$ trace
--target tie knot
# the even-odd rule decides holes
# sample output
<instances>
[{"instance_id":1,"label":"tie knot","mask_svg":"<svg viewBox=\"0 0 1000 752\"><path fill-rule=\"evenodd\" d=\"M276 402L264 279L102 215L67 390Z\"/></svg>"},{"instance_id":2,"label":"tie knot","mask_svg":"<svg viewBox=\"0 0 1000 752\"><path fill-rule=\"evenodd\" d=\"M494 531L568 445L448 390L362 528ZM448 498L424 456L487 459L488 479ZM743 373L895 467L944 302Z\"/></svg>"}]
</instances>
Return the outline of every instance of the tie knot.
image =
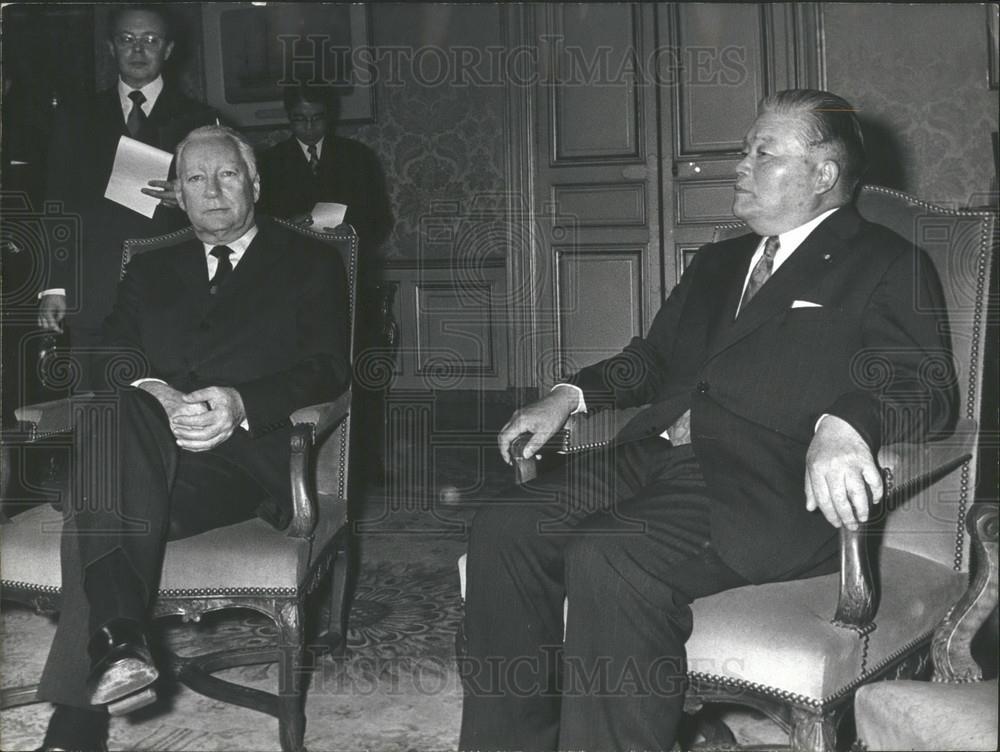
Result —
<instances>
[{"instance_id":1,"label":"tie knot","mask_svg":"<svg viewBox=\"0 0 1000 752\"><path fill-rule=\"evenodd\" d=\"M137 106L139 106L145 102L146 98L144 94L139 90L133 90L127 95L133 102Z\"/></svg>"},{"instance_id":2,"label":"tie knot","mask_svg":"<svg viewBox=\"0 0 1000 752\"><path fill-rule=\"evenodd\" d=\"M307 148L308 152L311 157L315 157L317 156L317 152L316 145L314 144L310 144Z\"/></svg>"},{"instance_id":3,"label":"tie knot","mask_svg":"<svg viewBox=\"0 0 1000 752\"><path fill-rule=\"evenodd\" d=\"M768 259L773 260L780 245L779 236L770 236L766 239L763 253Z\"/></svg>"},{"instance_id":4,"label":"tie knot","mask_svg":"<svg viewBox=\"0 0 1000 752\"><path fill-rule=\"evenodd\" d=\"M224 245L213 247L209 253L221 261L228 259L233 252L232 249Z\"/></svg>"}]
</instances>

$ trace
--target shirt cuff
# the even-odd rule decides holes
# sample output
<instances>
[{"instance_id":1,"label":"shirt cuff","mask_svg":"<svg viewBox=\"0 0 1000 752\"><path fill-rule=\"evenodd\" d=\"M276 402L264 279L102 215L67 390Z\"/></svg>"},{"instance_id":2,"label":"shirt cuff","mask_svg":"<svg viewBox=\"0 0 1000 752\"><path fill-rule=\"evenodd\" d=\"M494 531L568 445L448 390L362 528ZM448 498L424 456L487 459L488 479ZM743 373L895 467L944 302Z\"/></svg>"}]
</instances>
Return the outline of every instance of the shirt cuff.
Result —
<instances>
[{"instance_id":1,"label":"shirt cuff","mask_svg":"<svg viewBox=\"0 0 1000 752\"><path fill-rule=\"evenodd\" d=\"M38 293L37 297L39 300L43 297L49 295L59 295L66 296L66 290L63 288L50 288L42 291Z\"/></svg>"},{"instance_id":2,"label":"shirt cuff","mask_svg":"<svg viewBox=\"0 0 1000 752\"><path fill-rule=\"evenodd\" d=\"M151 382L164 384L168 383L160 379L151 377L147 377L138 379L130 383L130 387L139 387L141 384Z\"/></svg>"},{"instance_id":3,"label":"shirt cuff","mask_svg":"<svg viewBox=\"0 0 1000 752\"><path fill-rule=\"evenodd\" d=\"M588 412L584 397L583 390L579 387L573 384L565 383L560 383L553 386L550 392L562 387L566 387L573 390L577 393L578 399L577 407L571 413L571 415Z\"/></svg>"}]
</instances>

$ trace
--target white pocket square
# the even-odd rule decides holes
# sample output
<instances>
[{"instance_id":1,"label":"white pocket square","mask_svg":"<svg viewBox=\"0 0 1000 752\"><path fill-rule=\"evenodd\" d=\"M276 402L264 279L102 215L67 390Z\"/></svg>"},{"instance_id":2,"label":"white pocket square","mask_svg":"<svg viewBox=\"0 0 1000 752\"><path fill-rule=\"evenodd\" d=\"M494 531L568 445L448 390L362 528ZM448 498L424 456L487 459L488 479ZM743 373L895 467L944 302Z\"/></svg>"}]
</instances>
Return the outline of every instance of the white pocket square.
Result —
<instances>
[{"instance_id":1,"label":"white pocket square","mask_svg":"<svg viewBox=\"0 0 1000 752\"><path fill-rule=\"evenodd\" d=\"M791 306L792 309L801 308L820 308L824 307L821 304L810 301L804 300L794 300Z\"/></svg>"}]
</instances>

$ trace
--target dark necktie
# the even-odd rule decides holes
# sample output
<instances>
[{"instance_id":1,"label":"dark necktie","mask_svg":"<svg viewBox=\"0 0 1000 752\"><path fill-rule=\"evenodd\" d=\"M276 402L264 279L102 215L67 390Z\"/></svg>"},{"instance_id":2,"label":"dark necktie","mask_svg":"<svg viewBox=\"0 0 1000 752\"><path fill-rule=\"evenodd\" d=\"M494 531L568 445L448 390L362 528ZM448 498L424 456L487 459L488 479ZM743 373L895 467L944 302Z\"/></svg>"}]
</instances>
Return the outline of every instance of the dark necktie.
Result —
<instances>
[{"instance_id":1,"label":"dark necktie","mask_svg":"<svg viewBox=\"0 0 1000 752\"><path fill-rule=\"evenodd\" d=\"M141 131L146 120L146 116L141 106L146 100L145 94L138 90L132 90L128 96L133 101L133 106L127 118L127 128L132 138L138 138Z\"/></svg>"},{"instance_id":2,"label":"dark necktie","mask_svg":"<svg viewBox=\"0 0 1000 752\"><path fill-rule=\"evenodd\" d=\"M780 245L778 236L769 236L766 240L762 256L752 270L738 311L741 313L749 302L759 291L771 276L775 257Z\"/></svg>"},{"instance_id":3,"label":"dark necktie","mask_svg":"<svg viewBox=\"0 0 1000 752\"><path fill-rule=\"evenodd\" d=\"M209 284L209 291L211 295L215 295L229 274L233 271L233 267L229 257L234 252L228 246L216 246L209 252L218 259L217 268Z\"/></svg>"},{"instance_id":4,"label":"dark necktie","mask_svg":"<svg viewBox=\"0 0 1000 752\"><path fill-rule=\"evenodd\" d=\"M318 174L319 164L316 147L313 143L307 147L309 155L309 167L314 175Z\"/></svg>"}]
</instances>

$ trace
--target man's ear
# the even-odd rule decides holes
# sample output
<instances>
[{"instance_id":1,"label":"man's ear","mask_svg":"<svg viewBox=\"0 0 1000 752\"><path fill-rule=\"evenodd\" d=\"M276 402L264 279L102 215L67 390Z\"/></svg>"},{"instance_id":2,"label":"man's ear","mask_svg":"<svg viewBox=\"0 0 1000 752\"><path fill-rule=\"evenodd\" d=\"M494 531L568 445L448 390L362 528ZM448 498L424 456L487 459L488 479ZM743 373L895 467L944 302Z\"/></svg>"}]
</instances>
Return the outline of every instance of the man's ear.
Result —
<instances>
[{"instance_id":1,"label":"man's ear","mask_svg":"<svg viewBox=\"0 0 1000 752\"><path fill-rule=\"evenodd\" d=\"M170 40L167 44L164 50L164 55L163 57L164 61L168 60L170 57L174 48L174 42Z\"/></svg>"},{"instance_id":2,"label":"man's ear","mask_svg":"<svg viewBox=\"0 0 1000 752\"><path fill-rule=\"evenodd\" d=\"M173 182L174 193L179 207L186 212L186 207L181 186L181 179L179 175L177 175L172 182Z\"/></svg>"},{"instance_id":3,"label":"man's ear","mask_svg":"<svg viewBox=\"0 0 1000 752\"><path fill-rule=\"evenodd\" d=\"M252 184L253 186L254 203L258 202L260 195L260 178L259 173L254 176Z\"/></svg>"},{"instance_id":4,"label":"man's ear","mask_svg":"<svg viewBox=\"0 0 1000 752\"><path fill-rule=\"evenodd\" d=\"M835 161L830 159L823 160L817 165L815 191L818 194L826 193L833 189L837 184L840 176L840 165Z\"/></svg>"}]
</instances>

